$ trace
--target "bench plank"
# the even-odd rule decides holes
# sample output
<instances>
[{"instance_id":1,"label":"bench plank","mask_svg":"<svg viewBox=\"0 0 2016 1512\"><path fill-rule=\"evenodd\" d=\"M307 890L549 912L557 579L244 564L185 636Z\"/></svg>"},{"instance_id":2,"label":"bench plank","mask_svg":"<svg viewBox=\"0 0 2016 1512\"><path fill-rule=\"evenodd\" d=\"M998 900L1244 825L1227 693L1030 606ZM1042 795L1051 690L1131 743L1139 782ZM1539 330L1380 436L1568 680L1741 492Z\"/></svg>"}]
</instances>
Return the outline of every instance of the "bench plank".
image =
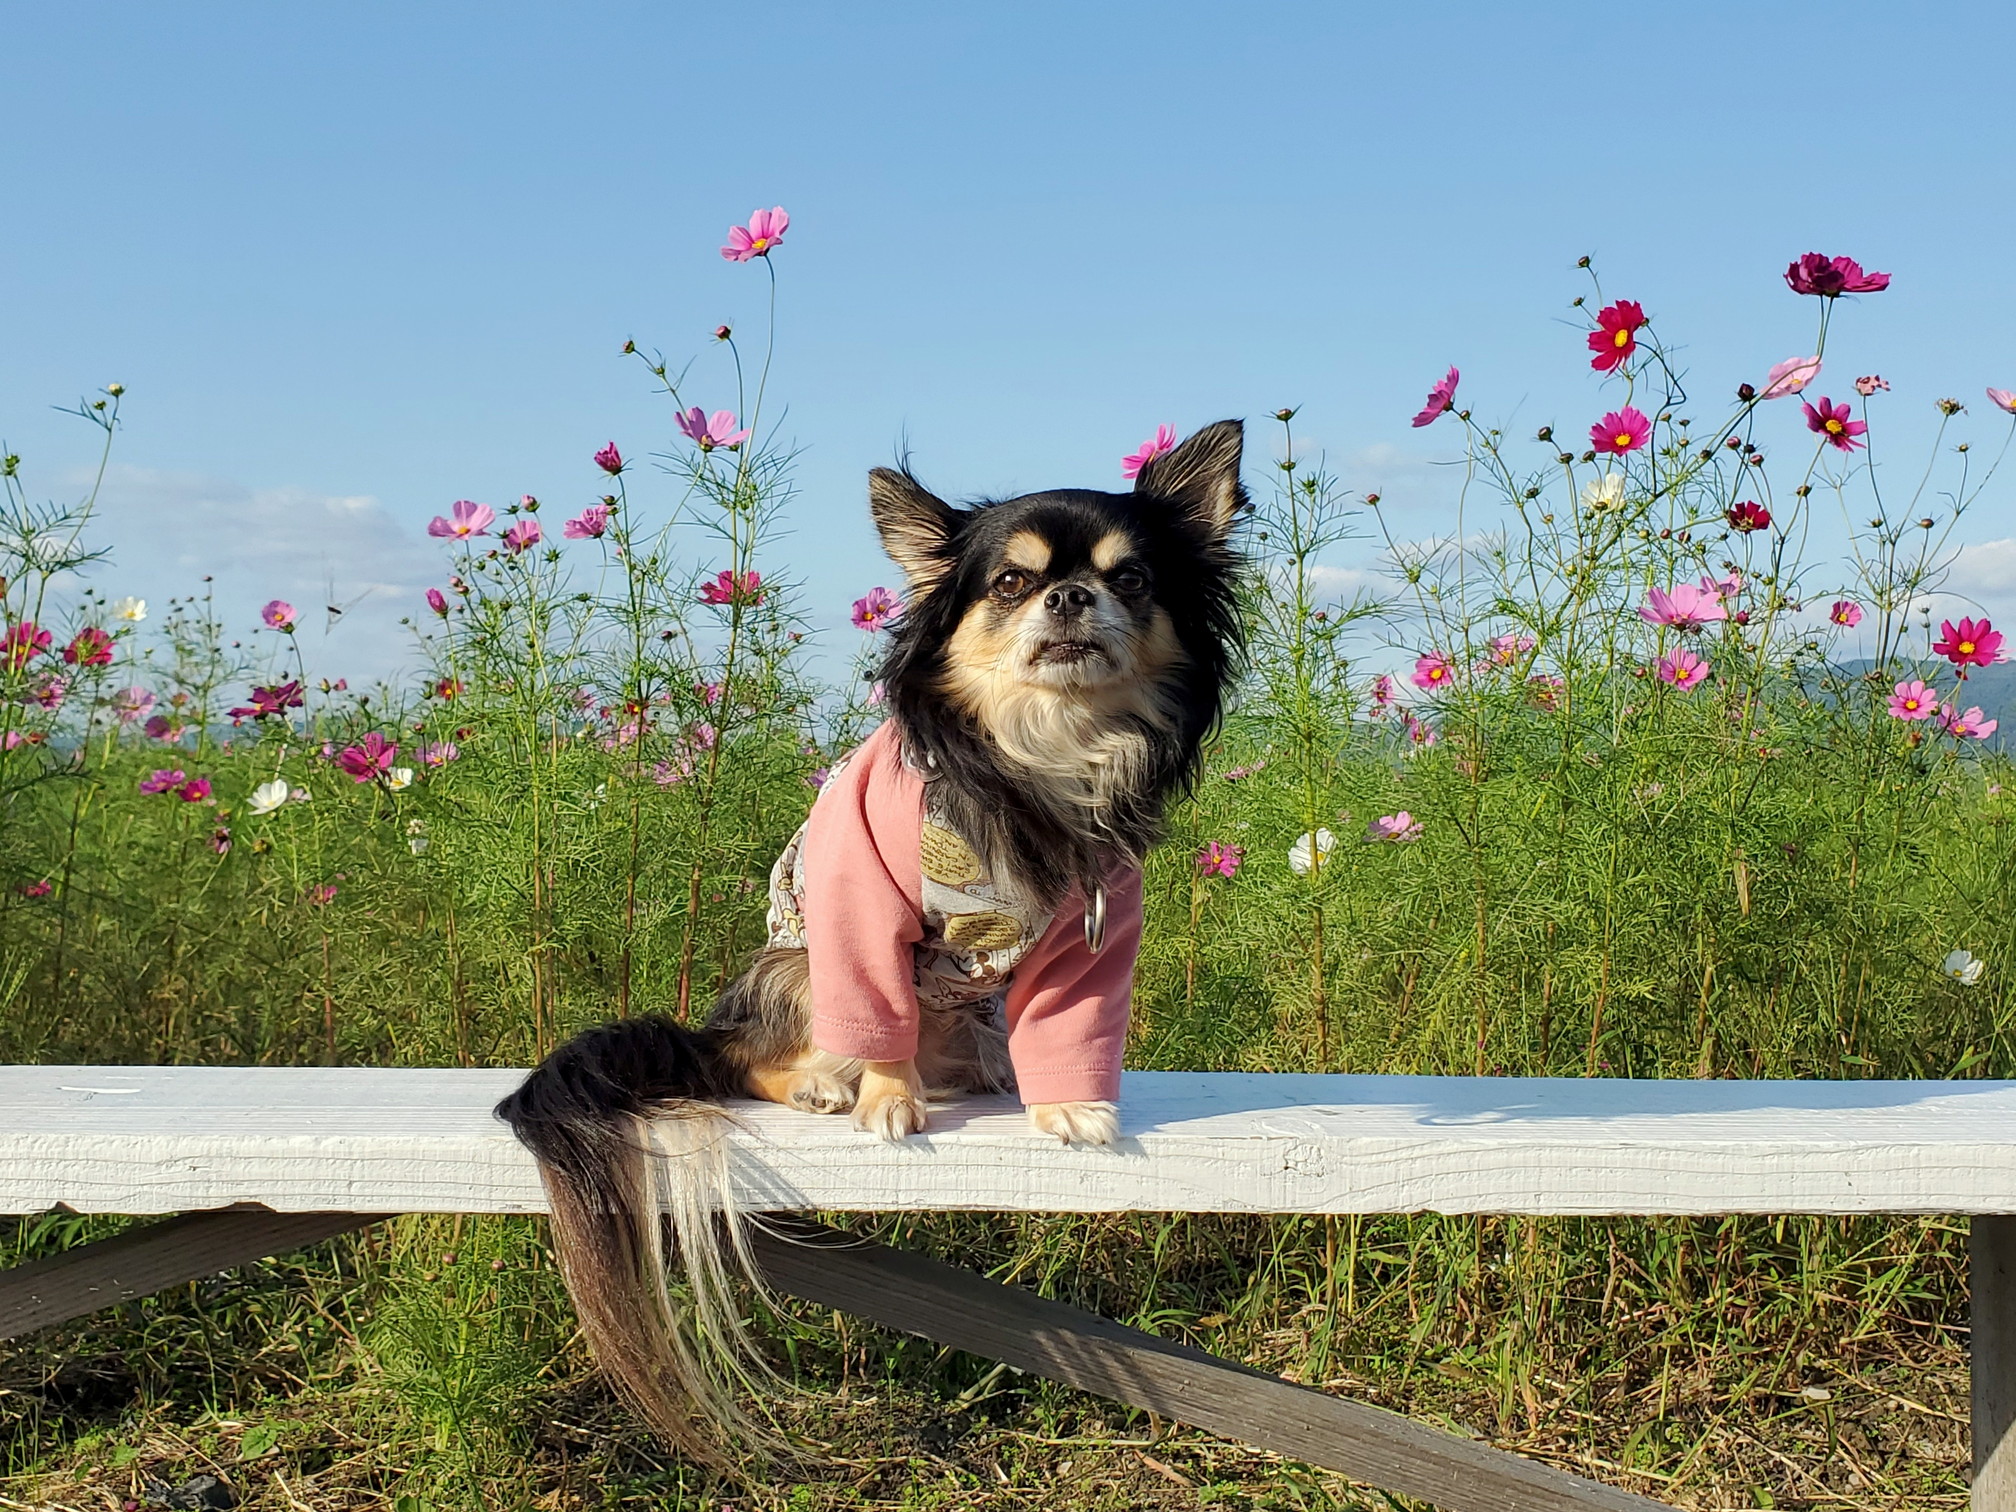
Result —
<instances>
[{"instance_id":1,"label":"bench plank","mask_svg":"<svg viewBox=\"0 0 2016 1512\"><path fill-rule=\"evenodd\" d=\"M1122 1094L1123 1142L1113 1149L1066 1149L1032 1132L1010 1098L977 1098L937 1110L927 1135L892 1146L836 1120L764 1104L739 1105L734 1165L742 1202L752 1209L1568 1214L2016 1213L2016 1082L1762 1082L1128 1073ZM60 1203L82 1212L165 1213L251 1202L284 1211L538 1212L545 1203L532 1162L489 1110L522 1077L520 1071L337 1068L0 1067L0 1212L40 1212Z\"/></svg>"}]
</instances>

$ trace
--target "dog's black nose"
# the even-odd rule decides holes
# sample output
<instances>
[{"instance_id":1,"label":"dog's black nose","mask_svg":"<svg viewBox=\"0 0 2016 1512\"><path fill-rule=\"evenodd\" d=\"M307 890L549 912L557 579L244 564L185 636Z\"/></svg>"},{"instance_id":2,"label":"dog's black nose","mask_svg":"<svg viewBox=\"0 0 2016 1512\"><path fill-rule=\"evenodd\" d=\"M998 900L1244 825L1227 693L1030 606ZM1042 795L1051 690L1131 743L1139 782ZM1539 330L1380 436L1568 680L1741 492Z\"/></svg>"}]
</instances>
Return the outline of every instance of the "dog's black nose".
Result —
<instances>
[{"instance_id":1,"label":"dog's black nose","mask_svg":"<svg viewBox=\"0 0 2016 1512\"><path fill-rule=\"evenodd\" d=\"M1062 618L1075 617L1091 606L1094 600L1091 590L1081 584L1072 583L1055 587L1049 590L1045 598L1045 606L1052 614Z\"/></svg>"}]
</instances>

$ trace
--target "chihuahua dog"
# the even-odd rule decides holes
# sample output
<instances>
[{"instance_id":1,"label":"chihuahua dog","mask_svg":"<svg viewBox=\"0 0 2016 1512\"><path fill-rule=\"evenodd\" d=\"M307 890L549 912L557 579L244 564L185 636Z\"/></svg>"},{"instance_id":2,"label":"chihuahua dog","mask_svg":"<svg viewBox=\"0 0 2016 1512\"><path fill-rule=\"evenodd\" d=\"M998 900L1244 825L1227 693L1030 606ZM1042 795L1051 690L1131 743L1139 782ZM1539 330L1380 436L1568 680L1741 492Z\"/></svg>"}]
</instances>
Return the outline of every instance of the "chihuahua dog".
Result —
<instances>
[{"instance_id":1,"label":"chihuahua dog","mask_svg":"<svg viewBox=\"0 0 2016 1512\"><path fill-rule=\"evenodd\" d=\"M910 588L881 675L892 716L834 771L772 873L768 945L720 997L704 1028L643 1016L588 1030L554 1051L497 1110L541 1165L557 1255L596 1358L659 1434L697 1456L717 1460L722 1428L747 1427L732 1400L745 1370L729 1278L752 1272L726 1169L723 1100L753 1096L817 1113L851 1112L855 1126L895 1141L926 1128L932 1098L959 1091L1018 1091L1036 1130L1068 1142L1110 1144L1119 1134L1115 1101L1142 913L1141 866L1169 802L1195 778L1201 743L1218 718L1241 651L1232 531L1247 502L1240 480L1242 425L1223 420L1142 466L1131 494L1057 489L958 509L933 496L905 469L870 473L872 518ZM690 1280L691 1317L675 1317L664 1284L673 1252Z\"/></svg>"}]
</instances>

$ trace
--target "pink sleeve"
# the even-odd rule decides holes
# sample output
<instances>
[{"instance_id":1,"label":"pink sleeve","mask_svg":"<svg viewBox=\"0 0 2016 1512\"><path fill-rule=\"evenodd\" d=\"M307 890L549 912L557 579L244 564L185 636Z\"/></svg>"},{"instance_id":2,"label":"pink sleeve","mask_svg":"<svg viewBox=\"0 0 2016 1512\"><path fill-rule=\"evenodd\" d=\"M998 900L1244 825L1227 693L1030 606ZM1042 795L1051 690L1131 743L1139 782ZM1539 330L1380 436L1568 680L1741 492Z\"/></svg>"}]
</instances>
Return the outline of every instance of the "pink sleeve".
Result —
<instances>
[{"instance_id":1,"label":"pink sleeve","mask_svg":"<svg viewBox=\"0 0 2016 1512\"><path fill-rule=\"evenodd\" d=\"M1134 965L1143 929L1143 878L1138 868L1108 878L1106 936L1102 950L1095 955L1084 942L1084 902L1076 889L1066 896L1045 936L1015 968L1006 996L1009 1049L1024 1104L1117 1099L1128 1023Z\"/></svg>"},{"instance_id":2,"label":"pink sleeve","mask_svg":"<svg viewBox=\"0 0 2016 1512\"><path fill-rule=\"evenodd\" d=\"M813 1044L831 1054L871 1060L901 1060L915 1055L919 1016L914 983L914 947L922 934L920 850L923 800L923 782L904 765L894 724L880 727L820 794L812 809L805 842L803 912L811 982Z\"/></svg>"}]
</instances>

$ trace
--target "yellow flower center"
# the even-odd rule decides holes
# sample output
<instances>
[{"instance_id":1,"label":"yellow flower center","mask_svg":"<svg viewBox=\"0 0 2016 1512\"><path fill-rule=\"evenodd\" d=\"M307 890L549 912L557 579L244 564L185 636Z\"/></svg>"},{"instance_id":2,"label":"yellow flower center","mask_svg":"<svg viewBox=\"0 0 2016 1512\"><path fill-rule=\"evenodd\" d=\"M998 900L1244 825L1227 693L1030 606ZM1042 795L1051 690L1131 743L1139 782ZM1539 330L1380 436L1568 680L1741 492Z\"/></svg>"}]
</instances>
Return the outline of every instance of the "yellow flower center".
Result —
<instances>
[{"instance_id":1,"label":"yellow flower center","mask_svg":"<svg viewBox=\"0 0 2016 1512\"><path fill-rule=\"evenodd\" d=\"M1614 444L1620 449L1627 449L1632 443L1633 439L1632 432L1618 432L1614 439Z\"/></svg>"},{"instance_id":2,"label":"yellow flower center","mask_svg":"<svg viewBox=\"0 0 2016 1512\"><path fill-rule=\"evenodd\" d=\"M1633 339L1631 331L1626 327L1615 332L1613 339L1613 346L1620 349L1630 345Z\"/></svg>"},{"instance_id":3,"label":"yellow flower center","mask_svg":"<svg viewBox=\"0 0 2016 1512\"><path fill-rule=\"evenodd\" d=\"M1830 418L1825 423L1825 429L1829 434L1838 435L1843 433L1845 427L1839 420Z\"/></svg>"},{"instance_id":4,"label":"yellow flower center","mask_svg":"<svg viewBox=\"0 0 2016 1512\"><path fill-rule=\"evenodd\" d=\"M1905 698L1904 705L1907 711L1915 711L1920 705L1920 701L1914 698Z\"/></svg>"},{"instance_id":5,"label":"yellow flower center","mask_svg":"<svg viewBox=\"0 0 2016 1512\"><path fill-rule=\"evenodd\" d=\"M1962 656L1972 656L1976 650L1976 643L1972 641L1963 641L1958 644L1957 649Z\"/></svg>"},{"instance_id":6,"label":"yellow flower center","mask_svg":"<svg viewBox=\"0 0 2016 1512\"><path fill-rule=\"evenodd\" d=\"M759 237L752 240L752 250L760 253L766 249L770 243L770 239L766 237Z\"/></svg>"}]
</instances>

